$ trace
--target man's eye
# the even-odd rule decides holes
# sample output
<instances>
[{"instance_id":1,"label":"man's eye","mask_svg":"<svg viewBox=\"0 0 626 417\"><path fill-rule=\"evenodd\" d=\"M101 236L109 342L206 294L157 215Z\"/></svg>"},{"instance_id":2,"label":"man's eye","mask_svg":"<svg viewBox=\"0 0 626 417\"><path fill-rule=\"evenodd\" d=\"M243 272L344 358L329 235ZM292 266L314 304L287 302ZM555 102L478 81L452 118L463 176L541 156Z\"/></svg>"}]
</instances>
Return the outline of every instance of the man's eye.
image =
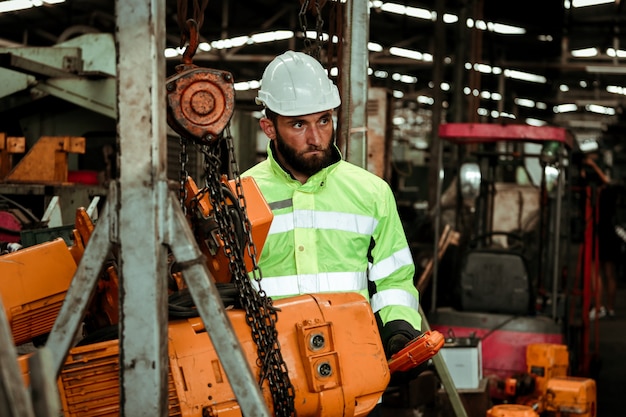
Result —
<instances>
[{"instance_id":1,"label":"man's eye","mask_svg":"<svg viewBox=\"0 0 626 417\"><path fill-rule=\"evenodd\" d=\"M295 128L301 128L303 126L302 122L294 122L292 126Z\"/></svg>"}]
</instances>

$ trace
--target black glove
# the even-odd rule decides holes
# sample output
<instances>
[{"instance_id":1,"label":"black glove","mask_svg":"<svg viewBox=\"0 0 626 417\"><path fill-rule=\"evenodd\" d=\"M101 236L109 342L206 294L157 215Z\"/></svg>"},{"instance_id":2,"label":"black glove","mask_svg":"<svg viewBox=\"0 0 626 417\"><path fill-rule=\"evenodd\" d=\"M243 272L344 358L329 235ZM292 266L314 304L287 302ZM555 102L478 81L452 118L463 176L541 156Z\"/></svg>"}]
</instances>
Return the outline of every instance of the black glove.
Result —
<instances>
[{"instance_id":1,"label":"black glove","mask_svg":"<svg viewBox=\"0 0 626 417\"><path fill-rule=\"evenodd\" d=\"M387 358L388 359L394 354L398 352L404 348L412 339L407 334L403 332L404 333L396 333L390 337L386 344L385 350Z\"/></svg>"},{"instance_id":2,"label":"black glove","mask_svg":"<svg viewBox=\"0 0 626 417\"><path fill-rule=\"evenodd\" d=\"M395 320L384 326L382 333L385 351L387 359L404 348L410 342L422 334L405 321ZM391 377L390 386L405 385L414 379L428 367L428 360L412 369L405 371L394 372Z\"/></svg>"}]
</instances>

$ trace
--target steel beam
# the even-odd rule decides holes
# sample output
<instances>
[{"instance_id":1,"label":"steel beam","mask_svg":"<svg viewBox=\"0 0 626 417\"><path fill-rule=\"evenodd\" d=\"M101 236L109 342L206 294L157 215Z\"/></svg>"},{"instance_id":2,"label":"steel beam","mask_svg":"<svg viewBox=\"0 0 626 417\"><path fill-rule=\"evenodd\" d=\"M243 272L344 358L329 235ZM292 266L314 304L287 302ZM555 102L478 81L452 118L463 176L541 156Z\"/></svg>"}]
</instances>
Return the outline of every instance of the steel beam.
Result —
<instances>
[{"instance_id":1,"label":"steel beam","mask_svg":"<svg viewBox=\"0 0 626 417\"><path fill-rule=\"evenodd\" d=\"M342 101L341 122L341 134L346 143L345 159L367 170L367 111L368 89L368 51L367 46L369 38L369 7L368 2L357 0L348 0L346 4L347 10L347 17L344 29L344 52L342 57L341 96Z\"/></svg>"},{"instance_id":2,"label":"steel beam","mask_svg":"<svg viewBox=\"0 0 626 417\"><path fill-rule=\"evenodd\" d=\"M121 387L120 410L123 416L165 417L168 413L167 396L168 353L167 348L167 250L163 243L163 236L167 204L166 181L165 66L163 51L165 46L165 0L124 1L118 0L116 4L118 120L117 131L120 153L119 205L115 209L119 214L117 228L113 228L113 240L119 242L120 292L120 357Z\"/></svg>"}]
</instances>

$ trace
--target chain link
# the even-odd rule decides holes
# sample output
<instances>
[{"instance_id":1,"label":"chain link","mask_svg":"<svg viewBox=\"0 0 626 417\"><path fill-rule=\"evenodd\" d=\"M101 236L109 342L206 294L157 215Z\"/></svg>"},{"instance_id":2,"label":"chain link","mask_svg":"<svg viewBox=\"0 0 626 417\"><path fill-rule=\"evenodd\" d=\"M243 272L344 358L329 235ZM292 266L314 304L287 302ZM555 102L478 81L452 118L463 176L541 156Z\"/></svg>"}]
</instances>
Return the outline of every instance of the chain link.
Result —
<instances>
[{"instance_id":1,"label":"chain link","mask_svg":"<svg viewBox=\"0 0 626 417\"><path fill-rule=\"evenodd\" d=\"M240 176L234 153L233 141L227 126L226 135L222 138L228 148L231 174L235 184L237 201L231 204L237 204L243 219L244 235L245 242L240 242L234 226L234 222L243 220L234 218L223 190L221 167L221 152L219 139L201 148L204 156L206 184L218 229L223 243L223 251L229 262L229 271L239 294L240 302L245 312L246 320L251 329L252 336L257 348L257 365L259 369L259 385L261 389L266 381L270 389L273 400L274 416L295 416L294 389L289 378L287 367L282 355L275 325L277 321L277 309L272 305L272 301L261 288L262 273L256 261L257 250L252 238L251 223L247 215L247 209ZM243 246L244 244L253 264L251 275L259 287L258 291L254 288L245 266Z\"/></svg>"},{"instance_id":2,"label":"chain link","mask_svg":"<svg viewBox=\"0 0 626 417\"><path fill-rule=\"evenodd\" d=\"M306 13L310 3L310 0L303 0L302 4L298 15L304 38L305 52L317 59L320 60L323 40L323 30L324 20L322 19L320 1L316 0L314 5L316 18L316 38L314 43L307 35L307 27L308 25Z\"/></svg>"}]
</instances>

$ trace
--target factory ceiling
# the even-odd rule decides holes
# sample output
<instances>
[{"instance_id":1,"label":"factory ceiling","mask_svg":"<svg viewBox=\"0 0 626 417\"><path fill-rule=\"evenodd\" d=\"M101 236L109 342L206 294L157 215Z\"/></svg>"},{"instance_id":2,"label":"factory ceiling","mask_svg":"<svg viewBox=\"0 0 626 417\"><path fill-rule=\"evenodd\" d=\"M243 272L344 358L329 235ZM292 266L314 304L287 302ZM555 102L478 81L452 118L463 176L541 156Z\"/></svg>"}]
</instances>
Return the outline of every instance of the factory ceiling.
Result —
<instances>
[{"instance_id":1,"label":"factory ceiling","mask_svg":"<svg viewBox=\"0 0 626 417\"><path fill-rule=\"evenodd\" d=\"M580 135L600 136L610 146L620 146L626 131L623 109L626 98L626 5L620 0L594 6L573 7L568 0L533 0L519 1L483 0L399 0L395 2L370 1L369 55L370 85L386 87L402 102L425 107L430 105L427 98L433 96L433 79L440 79L450 118L454 109L457 121L509 121L545 123L567 127ZM324 33L341 34L341 20L350 18L342 13L343 5L334 1L318 0L321 8L320 20L311 10L303 14L302 5L307 4L314 8L316 0L209 0L199 32L201 41L211 46L197 52L193 59L196 65L230 71L237 82L258 81L266 64L271 58L287 49L305 50L306 44L301 35L303 23L313 32L318 24ZM24 10L0 13L0 46L51 46L85 33L115 33L115 0L68 0L62 3L41 5ZM177 17L179 3L175 0L166 0L166 47L180 48L181 30ZM278 41L220 47L214 41L229 40L274 31L293 31L295 36ZM322 42L327 68L336 65L337 48ZM423 10L436 11L443 11L444 24L422 15ZM173 74L181 56L167 58L167 74ZM238 92L241 106L252 105L252 93ZM571 52L596 49L596 55L578 58ZM523 28L525 33L502 34L501 28ZM519 74L538 76L541 82L519 79ZM433 69L440 56L443 68L436 78ZM571 111L555 112L557 106L569 104ZM402 56L403 51L415 54L418 59ZM468 18L474 25L473 30L467 27Z\"/></svg>"}]
</instances>

